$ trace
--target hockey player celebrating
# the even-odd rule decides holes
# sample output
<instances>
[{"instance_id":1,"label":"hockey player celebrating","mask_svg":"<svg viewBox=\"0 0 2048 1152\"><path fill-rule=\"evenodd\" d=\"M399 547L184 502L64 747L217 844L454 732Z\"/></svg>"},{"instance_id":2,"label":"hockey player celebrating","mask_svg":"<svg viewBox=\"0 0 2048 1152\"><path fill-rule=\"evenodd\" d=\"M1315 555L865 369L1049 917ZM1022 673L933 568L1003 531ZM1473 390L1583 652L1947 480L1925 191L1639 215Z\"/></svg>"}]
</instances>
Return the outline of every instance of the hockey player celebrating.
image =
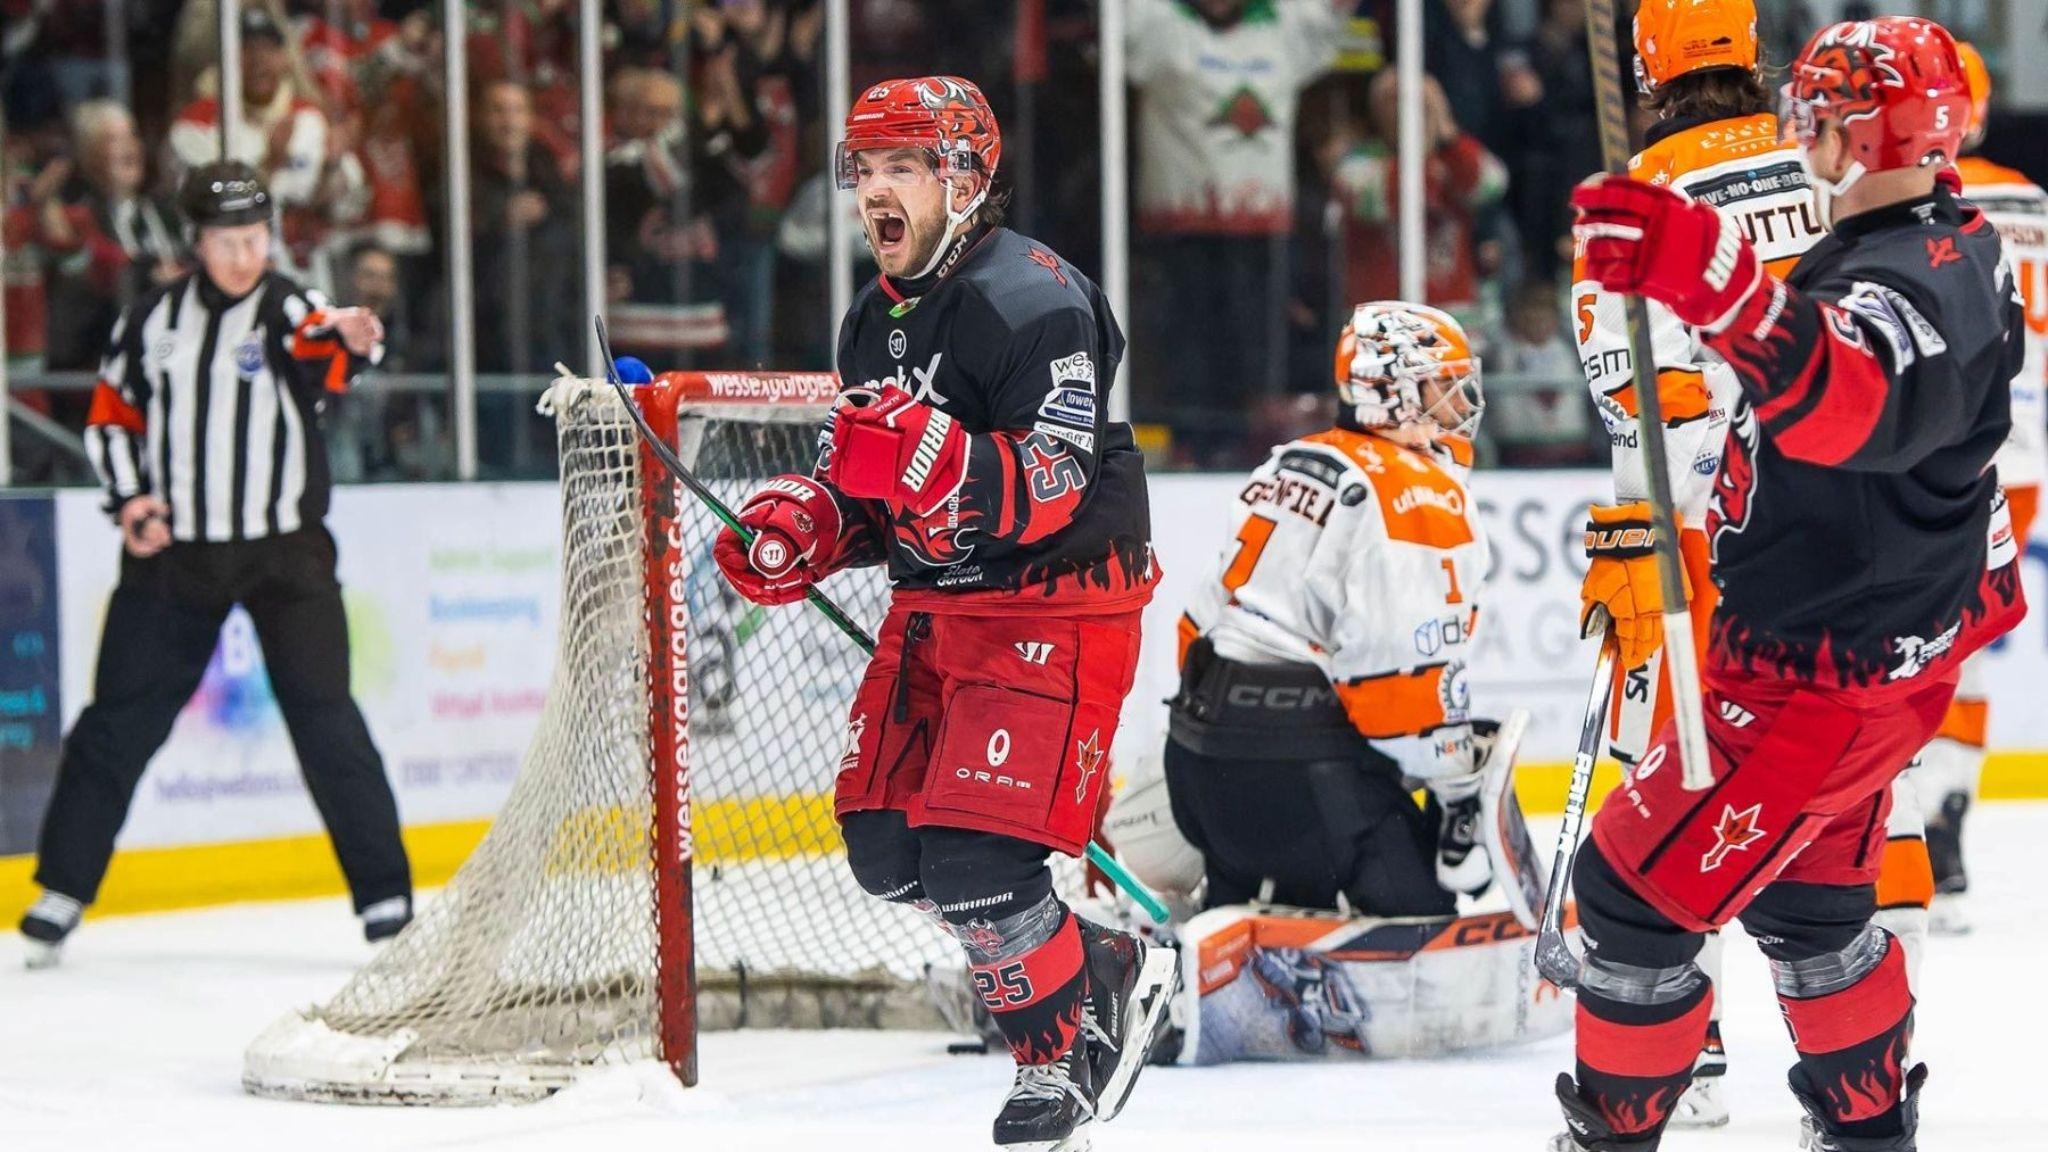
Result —
<instances>
[{"instance_id":1,"label":"hockey player celebrating","mask_svg":"<svg viewBox=\"0 0 2048 1152\"><path fill-rule=\"evenodd\" d=\"M1996 227L2017 275L2026 306L2025 359L2011 386L2012 433L1995 457L1999 482L2008 497L2015 547L2024 554L2038 502L2039 488L2048 464L2048 282L2048 193L2019 173L1978 155L1965 155L1956 165L1966 195ZM1961 900L1969 887L1960 844L1964 819L1974 799L1984 760L1988 711L1982 657L1966 661L1957 693L1939 732L1908 775L1927 819L1927 842L1933 865L1933 928L1937 933L1954 934L1969 931ZM1964 149L1973 152L1984 140L1991 88L1989 73L1980 54L1969 44L1957 46L1970 84L1972 103Z\"/></svg>"},{"instance_id":2,"label":"hockey player celebrating","mask_svg":"<svg viewBox=\"0 0 2048 1152\"><path fill-rule=\"evenodd\" d=\"M1659 117L1629 169L1634 178L1669 187L1718 211L1741 228L1768 273L1782 277L1824 235L1797 148L1780 140L1778 119L1761 74L1754 0L1642 0L1632 26L1642 103ZM1650 524L1624 301L1590 278L1583 252L1575 270L1577 338L1593 396L1610 433L1616 503L1591 508L1582 618L1591 628L1601 607L1615 628L1623 666L1610 711L1611 752L1625 766L1640 762L1650 737L1670 716L1669 683L1662 666L1662 625L1656 560L1647 548L1622 546L1627 528ZM1706 636L1718 594L1711 576L1705 516L1727 438L1728 417L1742 391L1731 368L1664 305L1652 301L1648 310L1680 538L1696 634ZM1914 952L1925 935L1926 904L1933 891L1917 798L1902 781L1895 788L1880 876L1880 921ZM1672 1127L1718 1126L1730 1117L1718 1088L1726 1068L1717 997L1691 1085L1673 1111ZM1721 940L1717 932L1706 940L1697 962L1713 983L1720 981Z\"/></svg>"},{"instance_id":3,"label":"hockey player celebrating","mask_svg":"<svg viewBox=\"0 0 2048 1152\"><path fill-rule=\"evenodd\" d=\"M1815 35L1793 67L1786 110L1827 236L1781 280L1734 219L1661 186L1627 177L1597 177L1574 193L1587 276L1607 290L1657 299L1733 369L1740 392L1705 525L1722 599L1713 616L1705 678L1714 788L1697 796L1682 790L1670 724L1597 815L1574 877L1588 946L1578 1005L1577 1075L1557 1084L1570 1129L1556 1147L1601 1152L1653 1149L1689 1077L1710 1012L1711 988L1693 962L1704 933L1738 916L1762 944L1800 1057L1790 1079L1822 1149L1905 1152L1913 1147L1921 1069L1908 1061L1913 1006L1902 949L1872 919L1878 838L1893 778L1939 725L1963 658L2014 625L2025 607L1989 460L2009 428L2006 382L2017 368L2019 305L1991 226L1936 179L1959 150L1969 96L1952 38L1926 19L1885 18L1836 24Z\"/></svg>"},{"instance_id":4,"label":"hockey player celebrating","mask_svg":"<svg viewBox=\"0 0 2048 1152\"><path fill-rule=\"evenodd\" d=\"M1085 1148L1088 1122L1115 1116L1140 1071L1177 979L1172 952L1078 919L1052 891L1048 852L1082 853L1107 782L1107 754L1138 657L1140 612L1155 586L1142 462L1128 426L1104 418L1125 341L1099 289L1051 250L1001 227L999 126L980 90L958 77L929 77L875 84L853 102L838 149L838 185L854 192L881 275L862 289L842 323L837 360L844 391L823 433L816 473L776 477L743 503L738 516L756 535L750 548L729 530L717 540L716 559L735 588L758 604L790 603L835 569L886 561L895 590L877 650L853 701L834 797L853 875L870 894L932 912L965 948L975 985L1018 1063L1014 1086L993 1127L1002 1148L1056 1150Z\"/></svg>"},{"instance_id":5,"label":"hockey player celebrating","mask_svg":"<svg viewBox=\"0 0 2048 1152\"><path fill-rule=\"evenodd\" d=\"M1385 916L1451 916L1459 893L1485 889L1492 871L1478 838L1481 758L1475 747L1463 658L1479 613L1474 599L1488 566L1487 543L1465 485L1472 433L1481 415L1480 367L1458 322L1437 309L1395 301L1358 305L1337 344L1334 373L1339 399L1336 427L1280 446L1251 476L1230 509L1235 538L1181 620L1181 687L1172 705L1165 768L1174 821L1204 857L1208 907L1257 901ZM1441 816L1430 821L1409 793L1409 780L1426 785Z\"/></svg>"}]
</instances>

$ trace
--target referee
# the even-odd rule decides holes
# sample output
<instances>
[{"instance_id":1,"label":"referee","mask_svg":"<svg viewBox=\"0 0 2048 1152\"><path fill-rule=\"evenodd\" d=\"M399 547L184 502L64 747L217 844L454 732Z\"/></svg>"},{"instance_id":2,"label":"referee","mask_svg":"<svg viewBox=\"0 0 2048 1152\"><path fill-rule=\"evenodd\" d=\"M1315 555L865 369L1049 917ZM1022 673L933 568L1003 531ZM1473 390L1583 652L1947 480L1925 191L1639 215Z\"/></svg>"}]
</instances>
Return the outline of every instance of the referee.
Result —
<instances>
[{"instance_id":1,"label":"referee","mask_svg":"<svg viewBox=\"0 0 2048 1152\"><path fill-rule=\"evenodd\" d=\"M277 702L370 940L387 939L411 918L411 878L392 791L361 713L349 693L350 656L333 539L324 524L331 484L318 422L324 403L381 354L382 325L364 308L339 308L268 269L273 203L259 175L246 164L225 161L193 169L179 193L199 271L138 297L116 324L87 419L86 442L123 540L120 576L106 615L92 701L68 734L40 839L36 878L44 893L21 921L32 968L55 964L61 944L98 893L116 838L147 763L198 686L230 608L242 604L255 626Z\"/></svg>"}]
</instances>

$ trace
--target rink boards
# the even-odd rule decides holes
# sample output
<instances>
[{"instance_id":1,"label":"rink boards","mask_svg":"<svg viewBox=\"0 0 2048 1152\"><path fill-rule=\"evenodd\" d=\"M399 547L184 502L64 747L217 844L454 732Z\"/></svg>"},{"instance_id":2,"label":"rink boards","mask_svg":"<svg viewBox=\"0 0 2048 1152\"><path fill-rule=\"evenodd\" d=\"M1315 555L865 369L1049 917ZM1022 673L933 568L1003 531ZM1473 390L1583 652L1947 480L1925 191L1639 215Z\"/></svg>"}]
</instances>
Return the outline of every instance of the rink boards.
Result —
<instances>
[{"instance_id":1,"label":"rink boards","mask_svg":"<svg viewBox=\"0 0 2048 1152\"><path fill-rule=\"evenodd\" d=\"M557 492L552 484L342 487L332 515L353 641L354 685L393 778L421 883L442 880L476 843L509 787L545 701L559 613ZM205 678L139 791L100 909L114 911L338 891L339 878L302 785L245 616L231 617ZM54 771L60 732L88 699L101 622L117 567L117 541L92 492L0 500L0 592L29 611L0 630L0 919L11 918L28 897L29 853ZM1523 773L1524 804L1536 812L1559 807L1592 653L1575 635L1583 508L1604 491L1604 472L1490 473L1473 485L1493 545L1493 569L1472 651L1474 712L1485 716L1521 706L1533 714ZM850 647L799 607L760 612L717 604L708 559L692 568L692 607L735 641L729 727L699 732L701 754L716 761L763 723L786 729L821 760L794 785L771 786L712 770L701 783L694 828L701 863L812 853L836 843L827 796L845 708L863 663ZM1177 475L1154 478L1150 494L1163 582L1147 614L1145 652L1116 747L1119 760L1158 743L1173 682L1173 621L1223 546L1222 510L1241 484L1236 476ZM1986 797L2048 797L2048 715L2034 703L2048 680L2048 617L2036 612L1989 657L1993 758L1986 775ZM2032 545L2025 574L2031 599L2048 599L2048 547ZM855 616L871 622L880 599L852 588ZM590 814L589 818L635 828L636 813ZM802 675L788 676L789 652L801 652Z\"/></svg>"}]
</instances>

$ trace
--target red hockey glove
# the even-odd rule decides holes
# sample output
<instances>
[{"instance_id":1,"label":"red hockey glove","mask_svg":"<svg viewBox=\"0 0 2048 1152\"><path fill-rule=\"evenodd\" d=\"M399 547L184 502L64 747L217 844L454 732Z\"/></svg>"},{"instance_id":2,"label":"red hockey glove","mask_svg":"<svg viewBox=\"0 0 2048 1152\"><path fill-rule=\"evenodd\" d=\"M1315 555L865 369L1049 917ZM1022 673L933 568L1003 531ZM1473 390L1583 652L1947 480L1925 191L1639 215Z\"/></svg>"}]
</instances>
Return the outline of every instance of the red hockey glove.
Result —
<instances>
[{"instance_id":1,"label":"red hockey glove","mask_svg":"<svg viewBox=\"0 0 2048 1152\"><path fill-rule=\"evenodd\" d=\"M887 384L876 393L857 388L842 393L831 425L825 478L850 497L881 499L922 517L933 511L957 490L965 476L968 457L968 433L950 415L918 401L902 388Z\"/></svg>"},{"instance_id":2,"label":"red hockey glove","mask_svg":"<svg viewBox=\"0 0 2048 1152\"><path fill-rule=\"evenodd\" d=\"M1689 200L1663 187L1612 174L1594 177L1575 188L1571 201L1579 214L1572 232L1584 248L1587 275L1609 291L1640 295L1666 304L1682 322L1716 334L1726 328L1737 311L1765 281L1762 266L1739 227L1707 204Z\"/></svg>"},{"instance_id":3,"label":"red hockey glove","mask_svg":"<svg viewBox=\"0 0 2048 1152\"><path fill-rule=\"evenodd\" d=\"M742 543L739 534L728 528L722 529L714 545L714 559L735 589L750 602L766 605L788 604L804 597L812 583L829 573L824 565L837 547L844 518L832 493L824 485L801 475L787 474L774 478L741 505L737 518L756 534L751 547Z\"/></svg>"}]
</instances>

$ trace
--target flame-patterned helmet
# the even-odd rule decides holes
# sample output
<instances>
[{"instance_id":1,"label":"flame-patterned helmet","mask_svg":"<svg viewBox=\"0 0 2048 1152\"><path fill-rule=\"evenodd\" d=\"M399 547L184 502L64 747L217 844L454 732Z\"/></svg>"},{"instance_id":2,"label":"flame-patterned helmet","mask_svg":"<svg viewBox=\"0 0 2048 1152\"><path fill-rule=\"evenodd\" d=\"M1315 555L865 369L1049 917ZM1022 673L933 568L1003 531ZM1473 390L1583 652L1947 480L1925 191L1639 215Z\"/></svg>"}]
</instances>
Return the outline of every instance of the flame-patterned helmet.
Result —
<instances>
[{"instance_id":1,"label":"flame-patterned helmet","mask_svg":"<svg viewBox=\"0 0 2048 1152\"><path fill-rule=\"evenodd\" d=\"M1811 145L1824 124L1833 123L1845 132L1852 160L1865 172L1952 163L1959 155L1970 113L1971 88L1951 34L1938 23L1918 17L1882 17L1834 24L1817 32L1791 67L1791 80L1784 88L1784 128L1804 147Z\"/></svg>"},{"instance_id":2,"label":"flame-patterned helmet","mask_svg":"<svg viewBox=\"0 0 2048 1152\"><path fill-rule=\"evenodd\" d=\"M975 83L955 76L930 76L884 81L865 90L851 105L835 155L835 174L838 187L849 190L856 186L855 154L870 149L913 148L928 151L935 159L935 171L942 177L978 174L993 180L1001 155L1001 132L988 101Z\"/></svg>"},{"instance_id":3,"label":"flame-patterned helmet","mask_svg":"<svg viewBox=\"0 0 2048 1152\"><path fill-rule=\"evenodd\" d=\"M1991 77L1981 53L1970 42L1958 42L1956 47L1968 84L1971 101L1971 115L1965 131L1966 140L1980 132L1988 119L1991 93Z\"/></svg>"},{"instance_id":4,"label":"flame-patterned helmet","mask_svg":"<svg viewBox=\"0 0 2048 1152\"><path fill-rule=\"evenodd\" d=\"M1362 430L1420 424L1468 440L1476 431L1484 406L1480 362L1459 322L1440 309L1398 301L1376 301L1359 305L1341 333L1335 350L1334 379L1340 401L1339 423Z\"/></svg>"},{"instance_id":5,"label":"flame-patterned helmet","mask_svg":"<svg viewBox=\"0 0 2048 1152\"><path fill-rule=\"evenodd\" d=\"M1730 67L1753 71L1758 66L1759 48L1755 0L1642 0L1634 20L1633 38L1637 56L1635 68L1639 88L1646 94L1682 75L1709 68Z\"/></svg>"}]
</instances>

